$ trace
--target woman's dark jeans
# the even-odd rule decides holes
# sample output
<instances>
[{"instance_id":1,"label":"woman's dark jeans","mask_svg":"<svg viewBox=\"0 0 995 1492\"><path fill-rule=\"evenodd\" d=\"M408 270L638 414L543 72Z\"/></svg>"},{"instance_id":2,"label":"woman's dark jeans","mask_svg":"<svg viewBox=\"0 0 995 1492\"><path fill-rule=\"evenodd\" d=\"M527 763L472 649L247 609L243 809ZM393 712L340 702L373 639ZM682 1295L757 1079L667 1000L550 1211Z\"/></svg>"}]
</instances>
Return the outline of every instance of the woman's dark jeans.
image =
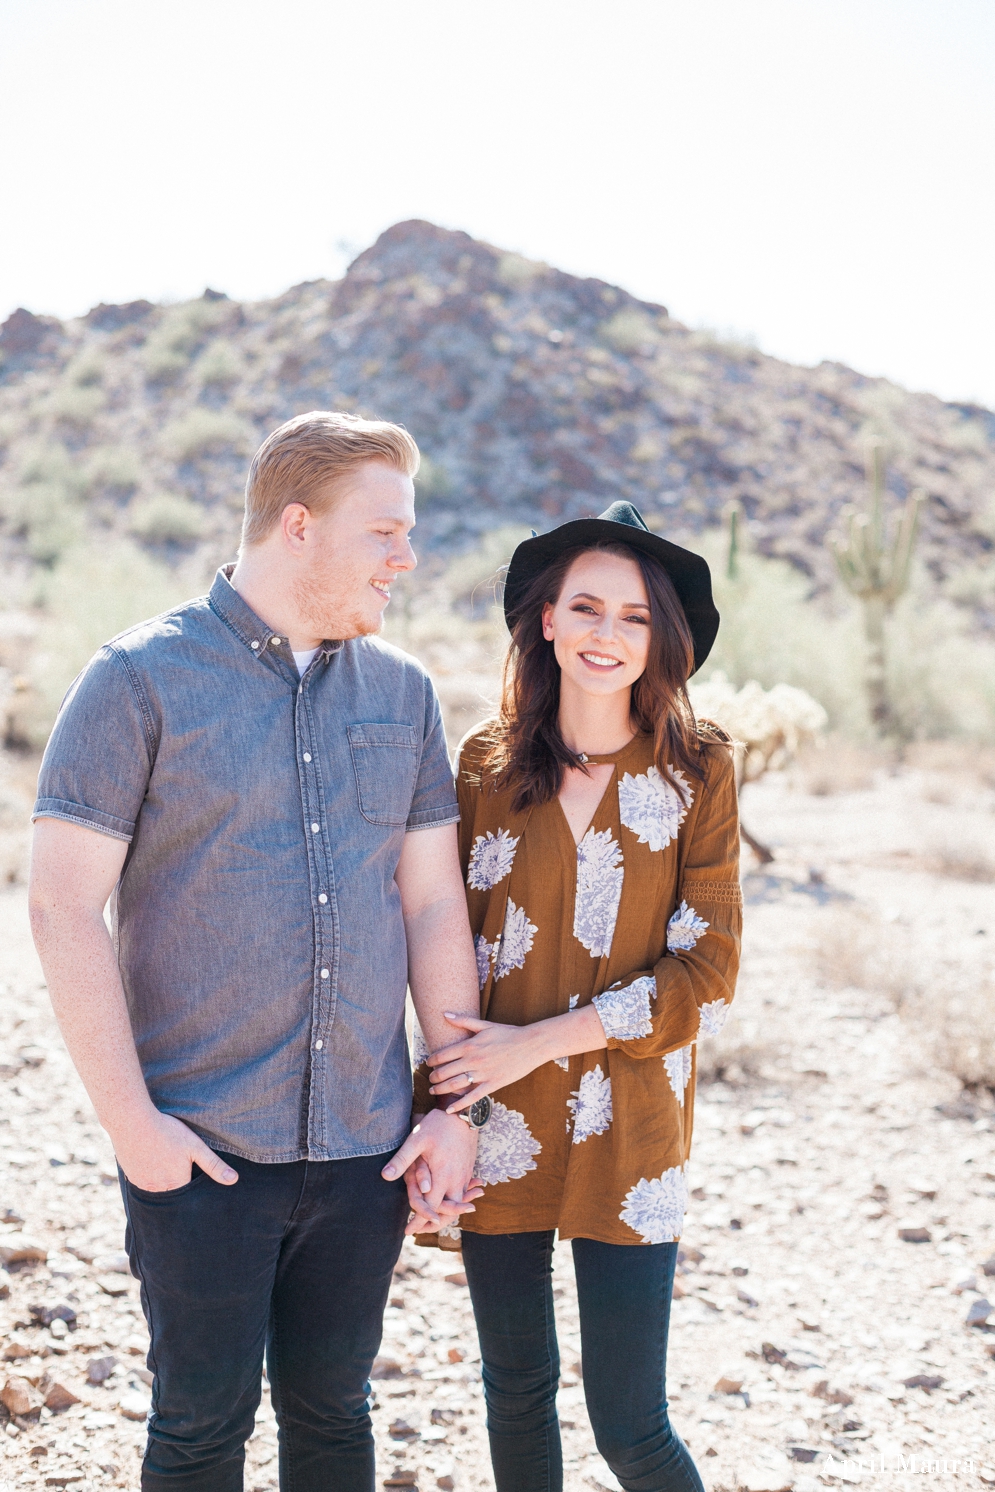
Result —
<instances>
[{"instance_id":1,"label":"woman's dark jeans","mask_svg":"<svg viewBox=\"0 0 995 1492\"><path fill-rule=\"evenodd\" d=\"M579 1238L572 1241L580 1314L583 1378L587 1406L598 1449L627 1492L703 1492L703 1486L687 1448L670 1425L667 1410L665 1376L670 1307L677 1243L641 1246L615 1245ZM488 1428L497 1492L562 1492L562 1457L555 1401L560 1373L552 1290L553 1231L501 1235L463 1234L463 1255L481 1347Z\"/></svg>"},{"instance_id":2,"label":"woman's dark jeans","mask_svg":"<svg viewBox=\"0 0 995 1492\"><path fill-rule=\"evenodd\" d=\"M148 1194L122 1179L131 1270L138 1277L151 1339L148 1364L154 1375L148 1445L142 1470L142 1492L242 1492L245 1445L259 1404L264 1351L279 1430L280 1487L295 1492L374 1492L374 1448L369 1406L369 1372L381 1339L383 1313L409 1210L403 1181L388 1183L379 1174L387 1155L318 1162L259 1164L224 1155L241 1179L232 1187L221 1186L196 1167L190 1184L172 1191Z\"/></svg>"}]
</instances>

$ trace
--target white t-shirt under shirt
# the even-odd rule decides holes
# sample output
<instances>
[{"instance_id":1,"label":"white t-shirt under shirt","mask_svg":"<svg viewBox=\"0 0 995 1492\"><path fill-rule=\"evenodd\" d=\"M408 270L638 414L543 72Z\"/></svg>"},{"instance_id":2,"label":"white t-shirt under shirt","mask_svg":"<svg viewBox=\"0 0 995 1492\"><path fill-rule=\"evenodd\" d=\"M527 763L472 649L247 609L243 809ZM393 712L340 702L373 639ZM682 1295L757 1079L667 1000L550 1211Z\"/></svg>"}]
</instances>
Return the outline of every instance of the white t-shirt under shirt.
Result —
<instances>
[{"instance_id":1,"label":"white t-shirt under shirt","mask_svg":"<svg viewBox=\"0 0 995 1492\"><path fill-rule=\"evenodd\" d=\"M300 676L302 677L319 649L314 647L314 649L300 652L294 651L293 656Z\"/></svg>"}]
</instances>

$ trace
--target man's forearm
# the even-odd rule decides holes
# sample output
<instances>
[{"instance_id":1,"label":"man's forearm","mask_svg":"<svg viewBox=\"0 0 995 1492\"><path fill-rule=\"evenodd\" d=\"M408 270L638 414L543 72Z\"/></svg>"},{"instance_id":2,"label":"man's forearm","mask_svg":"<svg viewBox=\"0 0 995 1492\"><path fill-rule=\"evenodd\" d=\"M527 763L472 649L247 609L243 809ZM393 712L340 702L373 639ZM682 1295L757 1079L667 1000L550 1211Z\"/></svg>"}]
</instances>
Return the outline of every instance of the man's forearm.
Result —
<instances>
[{"instance_id":1,"label":"man's forearm","mask_svg":"<svg viewBox=\"0 0 995 1492\"><path fill-rule=\"evenodd\" d=\"M71 906L65 909L34 904L31 909L32 928L56 1018L72 1059L102 1124L112 1138L146 1124L155 1114L139 1064L114 949L103 918L91 910Z\"/></svg>"},{"instance_id":2,"label":"man's forearm","mask_svg":"<svg viewBox=\"0 0 995 1492\"><path fill-rule=\"evenodd\" d=\"M465 900L461 892L458 898L433 902L405 919L408 953L409 983L416 1013L427 1045L432 1052L461 1038L461 1032L445 1019L445 1011L473 1016L479 1015L479 992L474 953L467 920Z\"/></svg>"}]
</instances>

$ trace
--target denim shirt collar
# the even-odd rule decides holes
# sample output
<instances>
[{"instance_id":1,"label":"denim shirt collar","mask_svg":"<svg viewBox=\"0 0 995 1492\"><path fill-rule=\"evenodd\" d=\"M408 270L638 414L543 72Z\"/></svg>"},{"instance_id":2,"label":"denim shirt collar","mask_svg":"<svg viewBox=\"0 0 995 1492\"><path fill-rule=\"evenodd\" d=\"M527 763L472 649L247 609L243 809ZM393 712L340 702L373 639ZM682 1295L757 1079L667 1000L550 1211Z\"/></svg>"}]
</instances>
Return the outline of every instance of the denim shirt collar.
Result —
<instances>
[{"instance_id":1,"label":"denim shirt collar","mask_svg":"<svg viewBox=\"0 0 995 1492\"><path fill-rule=\"evenodd\" d=\"M297 672L289 646L289 639L277 635L257 616L231 584L231 576L235 568L235 562L219 567L209 594L211 607L249 650L259 658L275 661L279 659L293 671L296 680ZM320 644L315 662L319 656L324 664L344 646L342 640L325 640Z\"/></svg>"}]
</instances>

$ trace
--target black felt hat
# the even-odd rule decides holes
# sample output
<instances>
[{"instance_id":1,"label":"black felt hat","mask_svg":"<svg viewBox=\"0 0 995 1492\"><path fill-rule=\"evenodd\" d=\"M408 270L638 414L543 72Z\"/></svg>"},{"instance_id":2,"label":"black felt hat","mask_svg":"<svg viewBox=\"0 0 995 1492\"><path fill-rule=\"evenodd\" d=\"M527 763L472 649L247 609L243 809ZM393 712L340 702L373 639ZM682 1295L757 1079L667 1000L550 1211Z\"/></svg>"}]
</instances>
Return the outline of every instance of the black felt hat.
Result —
<instances>
[{"instance_id":1,"label":"black felt hat","mask_svg":"<svg viewBox=\"0 0 995 1492\"><path fill-rule=\"evenodd\" d=\"M663 538L649 530L637 509L629 502L617 501L596 518L574 520L519 544L513 554L506 577L504 596L505 615L510 628L524 594L538 574L567 548L607 543L623 543L654 558L662 565L674 586L685 613L694 643L694 672L702 666L715 640L720 620L712 598L710 572L707 562L700 556Z\"/></svg>"}]
</instances>

